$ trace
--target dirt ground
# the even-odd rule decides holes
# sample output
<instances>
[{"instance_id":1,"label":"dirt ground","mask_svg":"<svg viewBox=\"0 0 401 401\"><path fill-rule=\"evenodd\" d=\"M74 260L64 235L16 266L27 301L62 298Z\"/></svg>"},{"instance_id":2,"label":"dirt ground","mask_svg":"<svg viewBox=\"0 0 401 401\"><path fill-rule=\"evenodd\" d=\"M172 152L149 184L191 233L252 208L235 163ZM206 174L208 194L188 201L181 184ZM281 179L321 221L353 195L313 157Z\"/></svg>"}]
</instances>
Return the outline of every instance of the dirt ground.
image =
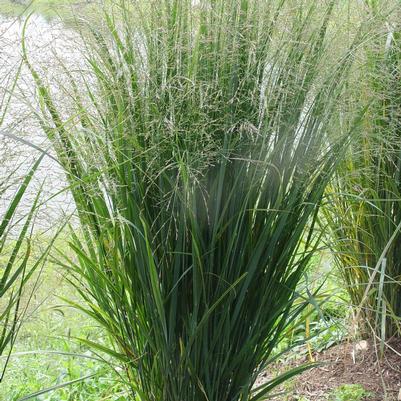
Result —
<instances>
[{"instance_id":1,"label":"dirt ground","mask_svg":"<svg viewBox=\"0 0 401 401\"><path fill-rule=\"evenodd\" d=\"M334 389L343 384L361 384L371 395L365 401L397 401L401 399L401 367L401 339L390 341L381 359L376 346L371 342L363 341L356 343L344 343L333 347L323 352L314 355L315 360L324 364L322 366L309 370L298 377L295 382L295 392L292 399L296 400L302 396L311 401L321 401L326 400L329 393Z\"/></svg>"}]
</instances>

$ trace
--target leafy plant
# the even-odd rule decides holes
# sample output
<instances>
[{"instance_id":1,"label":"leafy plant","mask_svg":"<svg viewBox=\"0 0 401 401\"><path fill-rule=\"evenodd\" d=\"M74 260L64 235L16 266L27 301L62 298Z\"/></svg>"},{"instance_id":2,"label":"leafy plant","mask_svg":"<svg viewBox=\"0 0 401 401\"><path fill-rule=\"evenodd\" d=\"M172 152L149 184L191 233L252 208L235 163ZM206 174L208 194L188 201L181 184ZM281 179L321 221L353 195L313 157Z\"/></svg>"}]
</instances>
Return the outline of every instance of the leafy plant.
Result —
<instances>
[{"instance_id":1,"label":"leafy plant","mask_svg":"<svg viewBox=\"0 0 401 401\"><path fill-rule=\"evenodd\" d=\"M211 400L227 401L261 399L276 386L306 367L294 368L257 389L251 389L259 373L271 362L272 353L290 323L301 313L307 302L293 306L297 296L295 289L317 246L313 231L322 195L348 137L330 145L325 134L352 59L350 52L328 67L327 60L328 29L333 12L334 0L318 6L313 2L294 2L165 0L120 2L115 11L105 15L105 29L82 33L91 76L67 74L74 112L68 117L53 100L49 89L24 54L38 88L42 109L40 120L68 175L83 231L74 233L71 245L77 259L64 262L86 304L73 303L99 322L109 332L115 346L114 350L83 339L88 344L121 360L134 396L142 400L188 401Z\"/></svg>"},{"instance_id":2,"label":"leafy plant","mask_svg":"<svg viewBox=\"0 0 401 401\"><path fill-rule=\"evenodd\" d=\"M362 385L356 384L344 384L333 390L332 394L329 399L332 401L362 401L371 394L365 390Z\"/></svg>"}]
</instances>

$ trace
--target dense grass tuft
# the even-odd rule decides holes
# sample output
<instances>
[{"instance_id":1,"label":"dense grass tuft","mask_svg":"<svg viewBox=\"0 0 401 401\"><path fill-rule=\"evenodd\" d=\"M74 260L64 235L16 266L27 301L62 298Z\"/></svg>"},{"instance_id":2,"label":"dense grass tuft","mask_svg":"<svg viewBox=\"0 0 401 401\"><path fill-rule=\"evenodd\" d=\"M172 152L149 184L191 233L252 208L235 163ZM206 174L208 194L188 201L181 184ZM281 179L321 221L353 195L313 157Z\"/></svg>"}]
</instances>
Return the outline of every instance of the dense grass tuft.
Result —
<instances>
[{"instance_id":1,"label":"dense grass tuft","mask_svg":"<svg viewBox=\"0 0 401 401\"><path fill-rule=\"evenodd\" d=\"M71 245L78 259L67 261L85 304L74 304L105 326L116 347L108 352L123 362L133 393L142 400L163 401L211 401L258 400L287 378L303 369L299 368L273 380L255 392L251 389L259 373L268 365L286 327L297 317L306 303L293 307L298 283L316 248L313 230L321 199L347 137L334 144L326 140L326 131L353 57L351 50L328 67L329 28L336 3L249 0L119 2L114 11L105 15L105 29L84 34L90 77L83 75L75 79L68 75L75 110L67 118L52 100L51 93L24 54L37 85L43 111L41 122L65 168L82 223L82 235L77 232Z\"/></svg>"}]
</instances>

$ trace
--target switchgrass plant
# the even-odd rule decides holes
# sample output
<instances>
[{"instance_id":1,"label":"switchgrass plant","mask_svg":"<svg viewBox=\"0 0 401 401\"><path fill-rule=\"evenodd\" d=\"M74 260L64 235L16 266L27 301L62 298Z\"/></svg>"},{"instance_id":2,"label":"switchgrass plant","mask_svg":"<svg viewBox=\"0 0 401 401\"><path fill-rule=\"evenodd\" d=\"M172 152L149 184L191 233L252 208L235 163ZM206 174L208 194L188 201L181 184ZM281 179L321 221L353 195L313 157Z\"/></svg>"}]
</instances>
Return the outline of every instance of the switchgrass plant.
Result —
<instances>
[{"instance_id":1,"label":"switchgrass plant","mask_svg":"<svg viewBox=\"0 0 401 401\"><path fill-rule=\"evenodd\" d=\"M37 85L42 113L38 117L66 171L79 214L82 232L74 231L71 246L77 258L61 261L71 272L71 281L79 290L85 303L73 303L103 325L114 342L114 350L100 344L85 342L120 359L134 399L174 401L227 401L260 399L286 379L305 368L297 368L253 390L257 376L274 358L274 351L290 323L300 314L308 301L293 306L298 295L295 289L318 244L313 231L322 194L348 138L342 138L336 145L326 140L326 132L352 60L352 51L344 53L340 60L329 62L330 27L336 2L238 0L226 1L161 0L120 2L113 11L105 14L103 29L82 33L89 74L68 72L69 112L53 100L52 93L30 62L25 47L23 55Z\"/></svg>"},{"instance_id":2,"label":"switchgrass plant","mask_svg":"<svg viewBox=\"0 0 401 401\"><path fill-rule=\"evenodd\" d=\"M397 18L400 14L399 6L383 13L377 2L371 2L369 6L375 21L374 39L365 46L365 62L363 66L363 75L368 78L359 87L359 104L367 109L361 131L350 146L349 151L329 191L329 206L325 215L330 228L337 262L355 310L356 317L361 317L361 327L365 334L377 334L383 341L401 333L401 264L399 257L401 242L401 195L400 186L401 150L400 146L401 112L400 106L401 92L400 80L401 74L401 30Z\"/></svg>"}]
</instances>

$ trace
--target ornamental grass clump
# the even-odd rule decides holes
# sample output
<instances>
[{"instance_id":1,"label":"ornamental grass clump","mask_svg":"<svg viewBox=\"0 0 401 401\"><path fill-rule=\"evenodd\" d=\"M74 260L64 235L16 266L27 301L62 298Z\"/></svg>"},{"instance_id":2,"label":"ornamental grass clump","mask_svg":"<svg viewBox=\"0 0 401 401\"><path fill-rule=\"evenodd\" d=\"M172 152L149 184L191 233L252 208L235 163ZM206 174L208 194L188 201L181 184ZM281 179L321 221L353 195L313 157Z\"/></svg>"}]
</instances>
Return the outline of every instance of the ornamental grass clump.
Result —
<instances>
[{"instance_id":1,"label":"ornamental grass clump","mask_svg":"<svg viewBox=\"0 0 401 401\"><path fill-rule=\"evenodd\" d=\"M401 29L399 25L400 7L393 5L391 13L381 10L377 2L370 2L369 6L372 13L375 26L374 36L364 49L363 75L368 78L357 86L359 96L358 104L366 109L359 135L355 136L347 154L332 183L328 192L330 201L325 214L333 239L332 244L339 270L343 278L357 317L361 317L360 327L365 335L377 335L384 341L401 334L401 262L399 255L401 244L401 141L401 84Z\"/></svg>"},{"instance_id":2,"label":"ornamental grass clump","mask_svg":"<svg viewBox=\"0 0 401 401\"><path fill-rule=\"evenodd\" d=\"M292 307L297 295L295 289L317 245L313 231L320 200L346 139L331 145L325 134L352 59L349 51L339 60L329 61L330 26L335 2L251 1L166 0L141 2L124 2L104 15L105 27L86 29L82 35L89 72L69 73L70 115L56 104L48 87L31 64L25 48L25 58L37 84L42 113L39 118L66 171L83 230L74 232L71 246L77 258L64 262L71 270L71 279L86 303L75 305L103 325L115 345L108 352L122 362L134 398L149 401L217 401L258 400L283 381L304 368L294 369L256 389L252 389L259 373L269 364L286 328L305 306ZM105 352L105 345L89 343Z\"/></svg>"}]
</instances>

